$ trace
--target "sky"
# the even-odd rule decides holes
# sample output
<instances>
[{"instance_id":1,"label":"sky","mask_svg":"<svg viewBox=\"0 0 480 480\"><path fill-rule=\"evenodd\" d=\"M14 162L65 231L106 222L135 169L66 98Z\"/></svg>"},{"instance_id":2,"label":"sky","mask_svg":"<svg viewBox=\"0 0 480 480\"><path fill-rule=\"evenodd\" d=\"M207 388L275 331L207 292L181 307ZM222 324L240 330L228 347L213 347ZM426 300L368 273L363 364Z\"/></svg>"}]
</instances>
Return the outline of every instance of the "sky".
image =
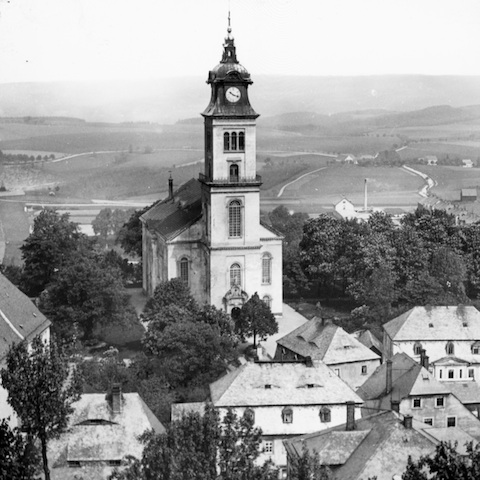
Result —
<instances>
[{"instance_id":1,"label":"sky","mask_svg":"<svg viewBox=\"0 0 480 480\"><path fill-rule=\"evenodd\" d=\"M205 75L220 61L223 40L226 34L228 9L231 11L231 23L240 62L257 75L375 75L379 74L480 75L480 27L480 0L0 0L0 83L71 80L84 81L119 79L130 80Z\"/></svg>"}]
</instances>

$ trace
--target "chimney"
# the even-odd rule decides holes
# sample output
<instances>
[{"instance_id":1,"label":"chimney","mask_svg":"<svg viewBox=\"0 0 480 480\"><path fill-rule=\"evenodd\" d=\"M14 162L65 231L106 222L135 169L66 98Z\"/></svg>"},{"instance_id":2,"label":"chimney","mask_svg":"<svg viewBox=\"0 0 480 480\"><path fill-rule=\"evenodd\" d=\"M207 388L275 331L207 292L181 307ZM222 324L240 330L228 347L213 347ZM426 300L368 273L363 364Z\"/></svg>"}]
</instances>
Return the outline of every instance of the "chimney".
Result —
<instances>
[{"instance_id":1,"label":"chimney","mask_svg":"<svg viewBox=\"0 0 480 480\"><path fill-rule=\"evenodd\" d=\"M389 394L392 390L392 360L387 360L386 363L386 394Z\"/></svg>"},{"instance_id":2,"label":"chimney","mask_svg":"<svg viewBox=\"0 0 480 480\"><path fill-rule=\"evenodd\" d=\"M426 354L426 350L425 349L421 349L420 358L420 362L421 366L428 370L429 366L429 358Z\"/></svg>"},{"instance_id":3,"label":"chimney","mask_svg":"<svg viewBox=\"0 0 480 480\"><path fill-rule=\"evenodd\" d=\"M121 399L122 395L121 390L121 384L119 383L114 383L112 386L112 402L111 404L113 413L121 413L122 408L122 403Z\"/></svg>"},{"instance_id":4,"label":"chimney","mask_svg":"<svg viewBox=\"0 0 480 480\"><path fill-rule=\"evenodd\" d=\"M169 185L169 194L168 198L169 200L173 200L173 179L170 171L170 176L168 181Z\"/></svg>"},{"instance_id":5,"label":"chimney","mask_svg":"<svg viewBox=\"0 0 480 480\"><path fill-rule=\"evenodd\" d=\"M391 403L391 410L395 412L399 413L400 407L400 401L396 400L392 400Z\"/></svg>"},{"instance_id":6,"label":"chimney","mask_svg":"<svg viewBox=\"0 0 480 480\"><path fill-rule=\"evenodd\" d=\"M412 429L413 417L410 415L405 415L403 420L403 424L406 430L407 429Z\"/></svg>"},{"instance_id":7,"label":"chimney","mask_svg":"<svg viewBox=\"0 0 480 480\"><path fill-rule=\"evenodd\" d=\"M352 431L356 429L355 420L355 402L353 401L348 401L347 404L347 416L346 431Z\"/></svg>"}]
</instances>

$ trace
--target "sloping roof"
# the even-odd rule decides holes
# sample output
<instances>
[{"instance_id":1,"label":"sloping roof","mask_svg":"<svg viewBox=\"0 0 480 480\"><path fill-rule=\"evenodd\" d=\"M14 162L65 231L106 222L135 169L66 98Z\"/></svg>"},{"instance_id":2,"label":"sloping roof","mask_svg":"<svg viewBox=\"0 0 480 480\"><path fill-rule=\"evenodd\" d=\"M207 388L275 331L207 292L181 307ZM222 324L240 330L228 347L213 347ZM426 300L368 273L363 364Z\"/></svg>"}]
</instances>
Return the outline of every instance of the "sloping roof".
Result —
<instances>
[{"instance_id":1,"label":"sloping roof","mask_svg":"<svg viewBox=\"0 0 480 480\"><path fill-rule=\"evenodd\" d=\"M217 407L295 405L343 404L349 401L357 403L363 403L358 395L329 368L322 362L313 362L313 366L308 367L303 363L260 362L256 363L248 362L210 385L210 392L212 403Z\"/></svg>"},{"instance_id":2,"label":"sloping roof","mask_svg":"<svg viewBox=\"0 0 480 480\"><path fill-rule=\"evenodd\" d=\"M470 362L462 358L457 357L453 356L445 356L436 360L430 363L432 363L432 365L440 366L457 365L466 365L470 364Z\"/></svg>"},{"instance_id":3,"label":"sloping roof","mask_svg":"<svg viewBox=\"0 0 480 480\"><path fill-rule=\"evenodd\" d=\"M198 220L202 214L201 189L201 185L199 181L193 178L175 190L173 195L173 199L167 198L157 203L140 217L146 224L148 228L155 231L168 240L174 238L183 231Z\"/></svg>"},{"instance_id":4,"label":"sloping roof","mask_svg":"<svg viewBox=\"0 0 480 480\"><path fill-rule=\"evenodd\" d=\"M452 393L459 399L462 404L480 404L480 388L479 384L475 381L457 382L459 381L446 381L441 383Z\"/></svg>"},{"instance_id":5,"label":"sloping roof","mask_svg":"<svg viewBox=\"0 0 480 480\"><path fill-rule=\"evenodd\" d=\"M304 444L310 451L317 450L322 462L333 467L333 478L344 480L358 480L375 476L380 480L391 480L395 474L401 475L405 469L409 455L416 459L423 455L428 455L434 452L437 441L422 433L415 425L410 429L404 427L400 415L391 411L376 414L356 421L356 429L352 431L345 431L345 425L341 425L315 433L284 441L285 446L290 457L301 455Z\"/></svg>"},{"instance_id":6,"label":"sloping roof","mask_svg":"<svg viewBox=\"0 0 480 480\"><path fill-rule=\"evenodd\" d=\"M428 436L430 436L439 443L442 442L451 442L452 444L456 444L456 451L462 455L467 455L468 453L466 446L469 443L473 443L473 447L478 444L477 440L459 427L444 427L440 428L436 427L426 427L421 430Z\"/></svg>"},{"instance_id":7,"label":"sloping roof","mask_svg":"<svg viewBox=\"0 0 480 480\"><path fill-rule=\"evenodd\" d=\"M6 278L4 275L0 274L0 360L5 357L11 345L25 339L29 341L49 327L51 323L38 309L32 301Z\"/></svg>"},{"instance_id":8,"label":"sloping roof","mask_svg":"<svg viewBox=\"0 0 480 480\"><path fill-rule=\"evenodd\" d=\"M143 450L143 446L138 437L146 431L152 429L157 433L164 433L165 429L160 422L142 400L138 393L123 393L122 398L122 411L118 413L113 413L106 399L106 394L83 394L79 400L73 404L74 411L69 420L69 429L57 439L49 443L49 457L53 466L52 470L53 478L64 478L64 469L68 470L68 461L92 462L92 473L88 469L89 478L105 478L94 476L96 462L114 460L120 460L128 454L140 458ZM98 424L88 424L95 420Z\"/></svg>"},{"instance_id":9,"label":"sloping roof","mask_svg":"<svg viewBox=\"0 0 480 480\"><path fill-rule=\"evenodd\" d=\"M351 362L355 362L375 359L379 359L379 356L357 340L354 336L349 334L339 326L332 324L325 324L321 318L315 317L283 337L277 340L277 344L305 357L309 356L313 359L323 360L327 365Z\"/></svg>"},{"instance_id":10,"label":"sloping roof","mask_svg":"<svg viewBox=\"0 0 480 480\"><path fill-rule=\"evenodd\" d=\"M454 340L474 341L480 339L480 313L474 306L456 306L415 307L398 317L383 325L384 331L395 341Z\"/></svg>"},{"instance_id":11,"label":"sloping roof","mask_svg":"<svg viewBox=\"0 0 480 480\"><path fill-rule=\"evenodd\" d=\"M353 335L357 340L368 348L372 348L373 347L383 354L383 344L370 330L366 329L367 330L360 330L353 333Z\"/></svg>"},{"instance_id":12,"label":"sloping roof","mask_svg":"<svg viewBox=\"0 0 480 480\"><path fill-rule=\"evenodd\" d=\"M416 396L442 394L449 394L450 392L448 388L438 381L424 368L403 352L395 355L392 359L392 391L387 396L386 391L386 384L387 362L380 365L366 381L362 385L357 391L358 395L365 400L379 400L378 407L390 409L390 399L400 400L409 396Z\"/></svg>"}]
</instances>

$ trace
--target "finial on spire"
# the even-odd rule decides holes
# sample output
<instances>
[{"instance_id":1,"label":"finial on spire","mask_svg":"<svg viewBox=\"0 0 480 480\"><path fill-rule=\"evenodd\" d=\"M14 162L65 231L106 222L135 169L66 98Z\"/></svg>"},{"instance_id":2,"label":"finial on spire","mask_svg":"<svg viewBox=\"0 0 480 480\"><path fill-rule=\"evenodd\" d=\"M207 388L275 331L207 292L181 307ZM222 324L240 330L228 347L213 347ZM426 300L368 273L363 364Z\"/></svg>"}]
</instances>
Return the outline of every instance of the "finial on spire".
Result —
<instances>
[{"instance_id":1,"label":"finial on spire","mask_svg":"<svg viewBox=\"0 0 480 480\"><path fill-rule=\"evenodd\" d=\"M228 26L227 30L228 34L228 38L230 38L231 30L232 32L231 26L230 11L229 9L228 14Z\"/></svg>"}]
</instances>

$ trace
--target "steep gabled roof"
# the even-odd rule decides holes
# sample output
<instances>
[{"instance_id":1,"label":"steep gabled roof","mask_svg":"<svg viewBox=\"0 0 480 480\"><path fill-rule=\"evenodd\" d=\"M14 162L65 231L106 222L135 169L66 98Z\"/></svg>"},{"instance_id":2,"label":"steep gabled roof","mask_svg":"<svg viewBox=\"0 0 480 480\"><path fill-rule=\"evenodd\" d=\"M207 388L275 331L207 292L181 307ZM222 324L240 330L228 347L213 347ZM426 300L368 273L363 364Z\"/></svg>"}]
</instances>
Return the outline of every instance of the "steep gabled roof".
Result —
<instances>
[{"instance_id":1,"label":"steep gabled roof","mask_svg":"<svg viewBox=\"0 0 480 480\"><path fill-rule=\"evenodd\" d=\"M426 435L418 428L415 421L413 428L404 428L400 414L390 411L376 414L357 420L355 430L347 431L345 425L336 426L316 433L305 435L284 441L285 446L290 458L295 458L302 454L303 444L311 451L318 451L321 463L333 467L333 478L344 480L355 480L364 479L371 476L377 476L378 480L391 479L396 474L401 475L405 469L409 454L414 458L433 453L438 442Z\"/></svg>"},{"instance_id":2,"label":"steep gabled roof","mask_svg":"<svg viewBox=\"0 0 480 480\"><path fill-rule=\"evenodd\" d=\"M459 399L461 403L465 405L470 404L480 404L480 385L475 381L467 381L463 382L455 381L446 381L441 383L452 393Z\"/></svg>"},{"instance_id":3,"label":"steep gabled roof","mask_svg":"<svg viewBox=\"0 0 480 480\"><path fill-rule=\"evenodd\" d=\"M383 354L383 344L370 330L366 329L364 330L360 330L353 333L353 336L361 343L370 349L375 348Z\"/></svg>"},{"instance_id":4,"label":"steep gabled roof","mask_svg":"<svg viewBox=\"0 0 480 480\"><path fill-rule=\"evenodd\" d=\"M379 356L361 343L355 338L340 327L333 324L325 324L321 318L314 317L314 318L294 330L277 341L278 345L286 348L304 357L310 356L313 359L323 360L328 365L369 360L379 359Z\"/></svg>"},{"instance_id":5,"label":"steep gabled roof","mask_svg":"<svg viewBox=\"0 0 480 480\"><path fill-rule=\"evenodd\" d=\"M398 353L392 359L392 391L386 395L386 390L387 363L383 363L375 371L362 385L357 391L358 395L366 401L371 400L379 400L379 407L389 409L390 407L390 399L399 400L411 396L416 396L441 394L445 395L450 393L449 389L439 382L424 368L404 353Z\"/></svg>"},{"instance_id":6,"label":"steep gabled roof","mask_svg":"<svg viewBox=\"0 0 480 480\"><path fill-rule=\"evenodd\" d=\"M386 332L394 341L437 340L461 340L472 341L480 339L480 312L473 306L460 306L415 307L405 313L385 324L383 327Z\"/></svg>"},{"instance_id":7,"label":"steep gabled roof","mask_svg":"<svg viewBox=\"0 0 480 480\"><path fill-rule=\"evenodd\" d=\"M168 198L158 202L140 217L150 230L154 230L167 240L170 240L174 238L191 225L201 218L202 213L201 190L201 185L199 181L193 178L174 191L173 198Z\"/></svg>"},{"instance_id":8,"label":"steep gabled roof","mask_svg":"<svg viewBox=\"0 0 480 480\"><path fill-rule=\"evenodd\" d=\"M0 360L5 357L10 346L23 340L31 341L34 337L42 332L50 326L51 322L42 314L31 300L7 279L4 275L0 274Z\"/></svg>"},{"instance_id":9,"label":"steep gabled roof","mask_svg":"<svg viewBox=\"0 0 480 480\"><path fill-rule=\"evenodd\" d=\"M309 367L303 363L271 362L262 362L254 363L248 362L210 385L210 392L213 405L217 407L299 405L344 404L348 401L363 403L358 395L329 368L322 362L313 362L313 366Z\"/></svg>"}]
</instances>

